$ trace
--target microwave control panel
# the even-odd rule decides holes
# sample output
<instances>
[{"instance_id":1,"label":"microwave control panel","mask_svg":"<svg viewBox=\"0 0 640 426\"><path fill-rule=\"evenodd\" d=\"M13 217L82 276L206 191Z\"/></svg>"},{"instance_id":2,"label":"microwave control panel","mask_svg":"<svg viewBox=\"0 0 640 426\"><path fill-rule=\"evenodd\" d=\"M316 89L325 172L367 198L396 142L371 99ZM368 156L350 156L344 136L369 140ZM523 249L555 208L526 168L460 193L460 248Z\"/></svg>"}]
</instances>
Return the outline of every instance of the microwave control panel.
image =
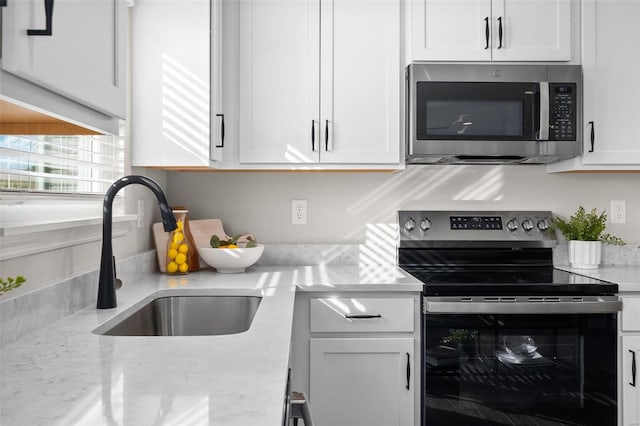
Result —
<instances>
[{"instance_id":1,"label":"microwave control panel","mask_svg":"<svg viewBox=\"0 0 640 426\"><path fill-rule=\"evenodd\" d=\"M577 102L576 95L576 83L549 83L550 113L550 117L549 122L550 126L549 139L559 141L576 141Z\"/></svg>"}]
</instances>

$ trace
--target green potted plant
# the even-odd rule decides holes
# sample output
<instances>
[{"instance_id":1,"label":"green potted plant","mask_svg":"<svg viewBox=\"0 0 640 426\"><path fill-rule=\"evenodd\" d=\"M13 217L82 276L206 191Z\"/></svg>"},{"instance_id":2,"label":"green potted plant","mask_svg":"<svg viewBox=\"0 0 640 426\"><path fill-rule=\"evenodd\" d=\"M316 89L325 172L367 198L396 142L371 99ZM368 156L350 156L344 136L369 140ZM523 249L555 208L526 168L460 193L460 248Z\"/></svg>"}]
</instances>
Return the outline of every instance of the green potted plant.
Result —
<instances>
[{"instance_id":1,"label":"green potted plant","mask_svg":"<svg viewBox=\"0 0 640 426\"><path fill-rule=\"evenodd\" d=\"M597 269L601 259L601 247L602 243L618 245L623 245L626 243L621 239L604 232L607 218L605 211L599 214L595 208L588 212L581 205L575 214L567 221L559 217L555 217L551 220L555 226L569 242L569 261L572 267L582 269Z\"/></svg>"}]
</instances>

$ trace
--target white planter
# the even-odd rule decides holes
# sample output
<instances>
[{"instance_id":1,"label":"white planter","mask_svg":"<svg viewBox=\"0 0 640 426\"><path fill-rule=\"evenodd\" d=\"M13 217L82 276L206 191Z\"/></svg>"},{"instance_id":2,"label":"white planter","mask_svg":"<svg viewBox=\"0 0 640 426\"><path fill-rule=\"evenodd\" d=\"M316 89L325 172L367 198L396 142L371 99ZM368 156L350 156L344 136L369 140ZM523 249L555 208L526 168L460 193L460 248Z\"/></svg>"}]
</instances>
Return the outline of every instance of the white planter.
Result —
<instances>
[{"instance_id":1,"label":"white planter","mask_svg":"<svg viewBox=\"0 0 640 426\"><path fill-rule=\"evenodd\" d=\"M569 243L569 260L570 264L573 268L586 269L597 269L601 260L601 251L602 241L581 241L571 240Z\"/></svg>"}]
</instances>

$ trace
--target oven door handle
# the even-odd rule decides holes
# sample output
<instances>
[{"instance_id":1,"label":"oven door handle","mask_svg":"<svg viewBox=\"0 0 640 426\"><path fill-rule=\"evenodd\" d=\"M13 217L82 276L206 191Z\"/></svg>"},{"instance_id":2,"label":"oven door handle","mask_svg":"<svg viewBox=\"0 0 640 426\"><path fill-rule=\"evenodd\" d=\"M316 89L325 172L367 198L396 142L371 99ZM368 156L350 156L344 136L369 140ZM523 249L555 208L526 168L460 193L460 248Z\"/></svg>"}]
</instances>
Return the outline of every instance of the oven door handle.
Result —
<instances>
[{"instance_id":1,"label":"oven door handle","mask_svg":"<svg viewBox=\"0 0 640 426\"><path fill-rule=\"evenodd\" d=\"M531 301L473 301L455 300L448 298L438 298L424 297L424 313L429 314L583 314L614 313L621 310L622 304L614 295L609 297L599 297L595 300L585 301L561 301L557 302Z\"/></svg>"}]
</instances>

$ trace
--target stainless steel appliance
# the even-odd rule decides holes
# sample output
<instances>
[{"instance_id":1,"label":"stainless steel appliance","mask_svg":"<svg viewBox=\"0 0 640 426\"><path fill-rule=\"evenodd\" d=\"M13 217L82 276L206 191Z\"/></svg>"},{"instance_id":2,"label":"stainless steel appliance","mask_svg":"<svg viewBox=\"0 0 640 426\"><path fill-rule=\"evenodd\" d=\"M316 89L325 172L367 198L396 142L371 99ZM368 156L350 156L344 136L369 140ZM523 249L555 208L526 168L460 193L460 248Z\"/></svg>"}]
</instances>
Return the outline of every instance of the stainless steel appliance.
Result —
<instances>
[{"instance_id":1,"label":"stainless steel appliance","mask_svg":"<svg viewBox=\"0 0 640 426\"><path fill-rule=\"evenodd\" d=\"M449 164L453 163L476 164L542 164L580 155L582 144L582 71L580 65L506 65L484 64L436 64L414 63L407 67L408 97L406 162L416 164Z\"/></svg>"},{"instance_id":2,"label":"stainless steel appliance","mask_svg":"<svg viewBox=\"0 0 640 426\"><path fill-rule=\"evenodd\" d=\"M529 424L615 426L617 422L617 314L622 305L617 296L617 285L553 268L553 251L556 241L550 225L551 212L541 211L399 211L398 216L399 231L398 263L400 267L423 282L422 363L423 426Z\"/></svg>"}]
</instances>

